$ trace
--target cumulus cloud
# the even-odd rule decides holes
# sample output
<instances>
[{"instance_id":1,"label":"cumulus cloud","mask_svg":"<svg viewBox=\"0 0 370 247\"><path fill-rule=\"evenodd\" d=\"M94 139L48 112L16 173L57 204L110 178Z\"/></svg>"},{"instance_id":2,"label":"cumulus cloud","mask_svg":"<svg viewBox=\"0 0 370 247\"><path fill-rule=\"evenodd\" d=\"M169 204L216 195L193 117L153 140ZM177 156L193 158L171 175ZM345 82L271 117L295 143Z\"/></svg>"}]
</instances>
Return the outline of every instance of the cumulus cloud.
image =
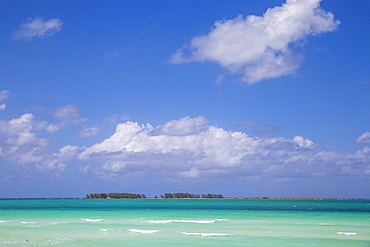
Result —
<instances>
[{"instance_id":1,"label":"cumulus cloud","mask_svg":"<svg viewBox=\"0 0 370 247\"><path fill-rule=\"evenodd\" d=\"M328 176L370 176L370 147L365 147L355 153L331 152L322 151L319 146L310 139L298 136L292 138L276 137L272 138L252 136L242 132L230 131L210 125L205 117L187 117L169 121L161 125L154 127L148 123L142 124L130 121L117 124L115 132L108 138L89 147L66 145L51 154L47 149L50 140L40 137L42 132L47 130L49 124L44 121L38 121L34 114L29 113L9 120L0 120L0 158L4 160L10 160L22 165L32 165L43 173L52 173L55 177L60 175L73 165L76 170L86 175L93 175L107 179L120 178L139 178L158 177L176 179L246 179L268 179L272 181L289 181L293 179L309 179L324 178ZM246 125L269 125L265 122L257 122L249 121ZM98 129L86 130L84 134L93 133Z\"/></svg>"},{"instance_id":2,"label":"cumulus cloud","mask_svg":"<svg viewBox=\"0 0 370 247\"><path fill-rule=\"evenodd\" d=\"M0 156L6 159L14 161L21 164L33 163L41 160L42 153L43 148L47 146L48 140L37 135L37 131L44 129L45 125L45 122L36 121L35 116L32 114L28 113L23 115L18 118L14 118L10 120L0 120Z\"/></svg>"},{"instance_id":3,"label":"cumulus cloud","mask_svg":"<svg viewBox=\"0 0 370 247\"><path fill-rule=\"evenodd\" d=\"M39 170L44 172L57 171L57 175L61 175L59 174L64 171L67 166L77 158L78 152L81 148L77 146L71 145L61 147L58 152L50 155L45 156L43 160L37 164L36 165L36 166Z\"/></svg>"},{"instance_id":4,"label":"cumulus cloud","mask_svg":"<svg viewBox=\"0 0 370 247\"><path fill-rule=\"evenodd\" d=\"M23 115L18 118L14 118L8 121L0 120L0 134L3 134L10 137L15 136L17 136L22 139L23 137L27 136L33 138L34 134L30 132L33 131L39 130L43 128L45 124L44 122L38 122L35 120L35 116L32 114L28 113ZM13 139L11 137L8 141Z\"/></svg>"},{"instance_id":5,"label":"cumulus cloud","mask_svg":"<svg viewBox=\"0 0 370 247\"><path fill-rule=\"evenodd\" d=\"M209 33L204 35L193 38L189 44L176 51L171 60L174 63L199 62L211 61L216 62L231 72L243 74L242 81L247 84L251 85L265 78L273 78L295 73L300 66L303 60L303 55L294 53L292 45L304 39L309 36L332 31L339 25L339 21L334 19L333 14L324 10L320 7L321 0L288 0L283 5L268 9L262 16L251 15L244 17L240 15L234 19L217 21L214 25Z\"/></svg>"},{"instance_id":6,"label":"cumulus cloud","mask_svg":"<svg viewBox=\"0 0 370 247\"><path fill-rule=\"evenodd\" d=\"M17 40L23 40L30 41L37 37L38 38L42 39L45 37L50 37L61 30L63 22L59 19L57 18L53 18L48 20L44 20L39 17L35 17L37 18L29 18L25 21L23 23L17 30L13 31L13 38Z\"/></svg>"},{"instance_id":7,"label":"cumulus cloud","mask_svg":"<svg viewBox=\"0 0 370 247\"><path fill-rule=\"evenodd\" d=\"M370 143L370 132L366 132L364 133L360 136L357 138L355 142L358 144L366 144Z\"/></svg>"},{"instance_id":8,"label":"cumulus cloud","mask_svg":"<svg viewBox=\"0 0 370 247\"><path fill-rule=\"evenodd\" d=\"M49 153L47 149L50 140L42 136L42 132L49 132L50 126L46 121L39 121L36 116L30 113L26 113L19 117L8 120L0 120L0 158L6 160L12 161L18 164L25 165L33 164L39 171L47 172L56 171L60 173L74 160L76 160L78 155L82 148L77 146L69 145L64 146L56 153Z\"/></svg>"},{"instance_id":9,"label":"cumulus cloud","mask_svg":"<svg viewBox=\"0 0 370 247\"><path fill-rule=\"evenodd\" d=\"M194 118L187 117L170 121L158 127L154 127L149 124L141 124L129 121L125 123L118 124L114 134L103 141L85 149L77 157L82 161L99 162L100 172L107 178L114 176L128 176L132 174L159 174L175 178L206 178L229 177L233 178L252 177L270 177L277 181L291 179L323 177L329 175L342 175L347 174L361 176L370 170L370 149L364 149L353 154L321 151L318 145L309 139L299 136L292 138L279 137L275 138L253 137L241 132L234 132L206 124L207 120L203 116ZM185 131L180 136L177 128L171 129L172 126L184 126ZM153 131L162 130L170 130L153 136Z\"/></svg>"}]
</instances>

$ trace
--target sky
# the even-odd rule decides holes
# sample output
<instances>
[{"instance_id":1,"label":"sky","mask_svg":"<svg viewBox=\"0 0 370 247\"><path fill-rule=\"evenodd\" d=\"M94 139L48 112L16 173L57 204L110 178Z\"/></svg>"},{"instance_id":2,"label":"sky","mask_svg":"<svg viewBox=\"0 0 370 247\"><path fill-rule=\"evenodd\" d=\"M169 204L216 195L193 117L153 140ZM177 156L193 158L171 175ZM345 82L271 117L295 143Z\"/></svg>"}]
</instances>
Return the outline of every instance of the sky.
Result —
<instances>
[{"instance_id":1,"label":"sky","mask_svg":"<svg viewBox=\"0 0 370 247\"><path fill-rule=\"evenodd\" d=\"M84 197L87 193L110 192L124 192L145 194L151 196L172 192L213 193L231 196L370 198L370 14L370 2L366 0L283 0L143 1L92 1L2 0L0 8L0 198Z\"/></svg>"}]
</instances>

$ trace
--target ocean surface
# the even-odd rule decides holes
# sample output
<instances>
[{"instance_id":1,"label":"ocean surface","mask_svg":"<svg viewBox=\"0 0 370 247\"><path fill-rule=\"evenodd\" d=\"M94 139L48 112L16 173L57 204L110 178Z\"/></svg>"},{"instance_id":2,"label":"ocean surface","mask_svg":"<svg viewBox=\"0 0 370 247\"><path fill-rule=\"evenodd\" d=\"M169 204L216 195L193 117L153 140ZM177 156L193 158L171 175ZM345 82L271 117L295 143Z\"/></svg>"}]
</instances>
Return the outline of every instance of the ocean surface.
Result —
<instances>
[{"instance_id":1,"label":"ocean surface","mask_svg":"<svg viewBox=\"0 0 370 247\"><path fill-rule=\"evenodd\" d=\"M285 246L323 246L348 247L365 246L370 247L370 200L290 200L268 199L89 199L27 199L9 200L0 200L0 246L35 246L67 246L71 247L92 246L251 246Z\"/></svg>"}]
</instances>

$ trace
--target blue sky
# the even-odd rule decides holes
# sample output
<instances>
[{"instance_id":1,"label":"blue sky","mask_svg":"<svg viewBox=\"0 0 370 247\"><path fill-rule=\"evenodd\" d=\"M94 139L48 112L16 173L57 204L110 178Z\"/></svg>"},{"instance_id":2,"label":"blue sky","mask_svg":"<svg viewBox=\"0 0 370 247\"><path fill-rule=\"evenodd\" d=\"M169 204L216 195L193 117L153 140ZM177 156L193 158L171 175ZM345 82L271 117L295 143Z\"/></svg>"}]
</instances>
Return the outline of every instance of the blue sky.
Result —
<instances>
[{"instance_id":1,"label":"blue sky","mask_svg":"<svg viewBox=\"0 0 370 247\"><path fill-rule=\"evenodd\" d=\"M0 165L0 197L79 197L96 192L125 192L144 193L152 197L166 192L221 193L227 196L319 197L353 197L370 198L370 61L369 1L302 0L202 1L16 1L0 2Z\"/></svg>"}]
</instances>

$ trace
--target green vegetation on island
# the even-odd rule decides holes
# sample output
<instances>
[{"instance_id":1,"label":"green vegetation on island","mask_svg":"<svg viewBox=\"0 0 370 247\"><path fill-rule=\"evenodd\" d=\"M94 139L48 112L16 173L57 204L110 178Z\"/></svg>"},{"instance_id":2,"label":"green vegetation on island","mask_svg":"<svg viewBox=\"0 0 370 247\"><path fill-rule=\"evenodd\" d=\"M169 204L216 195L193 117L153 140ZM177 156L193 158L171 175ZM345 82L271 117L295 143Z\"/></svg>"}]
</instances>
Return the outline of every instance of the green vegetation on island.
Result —
<instances>
[{"instance_id":1,"label":"green vegetation on island","mask_svg":"<svg viewBox=\"0 0 370 247\"><path fill-rule=\"evenodd\" d=\"M214 199L225 198L220 194L200 194L202 195L197 194L181 193L166 193L163 195L161 195L161 198L174 198L178 199L183 198L203 198Z\"/></svg>"},{"instance_id":2,"label":"green vegetation on island","mask_svg":"<svg viewBox=\"0 0 370 247\"><path fill-rule=\"evenodd\" d=\"M114 199L126 199L124 198L131 199L136 199L145 198L147 197L143 194L124 193L94 193L92 194L87 194L86 197L88 199Z\"/></svg>"},{"instance_id":3,"label":"green vegetation on island","mask_svg":"<svg viewBox=\"0 0 370 247\"><path fill-rule=\"evenodd\" d=\"M147 198L144 194L122 193L91 193L93 194L88 194L86 195L86 199L143 199ZM225 198L220 194L201 194L179 193L165 193L164 195L160 195L160 199L161 198L164 199L185 199L183 198L194 199L200 198L207 199L218 199ZM155 199L159 198L159 197L155 196Z\"/></svg>"}]
</instances>

